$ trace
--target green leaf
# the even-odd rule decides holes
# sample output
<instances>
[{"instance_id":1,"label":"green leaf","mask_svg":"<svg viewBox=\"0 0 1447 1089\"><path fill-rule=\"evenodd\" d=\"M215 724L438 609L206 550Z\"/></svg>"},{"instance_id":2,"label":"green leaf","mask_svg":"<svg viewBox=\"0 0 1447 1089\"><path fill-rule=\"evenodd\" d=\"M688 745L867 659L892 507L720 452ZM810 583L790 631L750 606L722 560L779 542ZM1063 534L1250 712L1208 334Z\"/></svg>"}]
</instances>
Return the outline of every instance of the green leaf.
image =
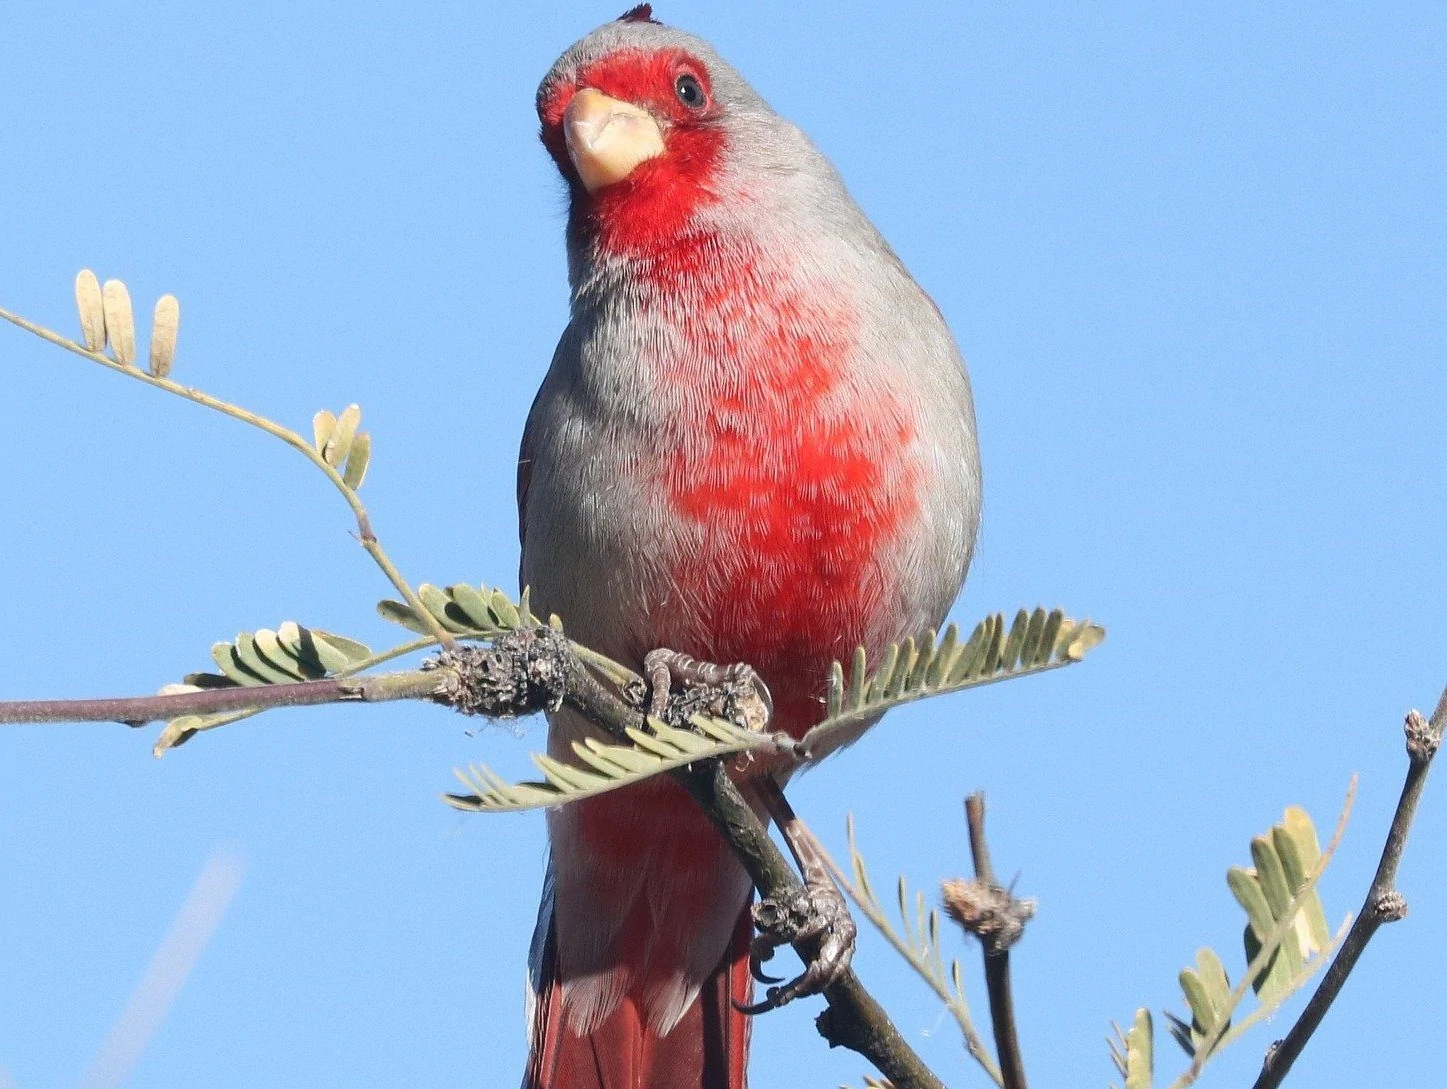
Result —
<instances>
[{"instance_id":1,"label":"green leaf","mask_svg":"<svg viewBox=\"0 0 1447 1089\"><path fill-rule=\"evenodd\" d=\"M956 625L950 624L936 646L934 655L929 656L929 663L924 674L922 685L929 688L937 687L947 672L955 654L958 637L958 629ZM841 666L836 662L835 667L842 670Z\"/></svg>"},{"instance_id":2,"label":"green leaf","mask_svg":"<svg viewBox=\"0 0 1447 1089\"><path fill-rule=\"evenodd\" d=\"M1153 1023L1149 1009L1142 1008L1137 1011L1131 1028L1125 1037L1125 1089L1151 1089L1153 1082Z\"/></svg>"},{"instance_id":3,"label":"green leaf","mask_svg":"<svg viewBox=\"0 0 1447 1089\"><path fill-rule=\"evenodd\" d=\"M455 618L456 610L450 597L441 589L429 583L422 583L417 588L417 597L433 617L437 619L444 629L455 634L459 634L468 631L472 626L463 618Z\"/></svg>"},{"instance_id":4,"label":"green leaf","mask_svg":"<svg viewBox=\"0 0 1447 1089\"><path fill-rule=\"evenodd\" d=\"M177 747L189 740L203 727L205 720L203 716L183 716L168 722L161 738L157 743L157 749L162 751Z\"/></svg>"},{"instance_id":5,"label":"green leaf","mask_svg":"<svg viewBox=\"0 0 1447 1089\"><path fill-rule=\"evenodd\" d=\"M863 707L867 695L866 676L866 653L864 647L856 647L852 660L850 692L847 703L847 707L850 712L857 711Z\"/></svg>"},{"instance_id":6,"label":"green leaf","mask_svg":"<svg viewBox=\"0 0 1447 1089\"><path fill-rule=\"evenodd\" d=\"M843 668L840 662L834 661L831 665L826 688L826 718L832 718L839 715L843 707L844 681Z\"/></svg>"},{"instance_id":7,"label":"green leaf","mask_svg":"<svg viewBox=\"0 0 1447 1089\"><path fill-rule=\"evenodd\" d=\"M153 756L161 757L169 750L187 742L199 732L249 717L257 712L250 710L244 710L206 715L183 716L169 721L159 735L152 749Z\"/></svg>"},{"instance_id":8,"label":"green leaf","mask_svg":"<svg viewBox=\"0 0 1447 1089\"><path fill-rule=\"evenodd\" d=\"M360 488L364 480L370 462L371 450L371 440L368 432L358 432L352 440L343 475L343 481L353 492Z\"/></svg>"},{"instance_id":9,"label":"green leaf","mask_svg":"<svg viewBox=\"0 0 1447 1089\"><path fill-rule=\"evenodd\" d=\"M648 731L628 730L633 745L603 743L591 738L572 744L573 753L585 766L567 763L540 753L531 757L545 777L543 782L509 783L484 765L472 765L467 772L453 772L472 793L443 795L445 802L461 810L499 812L553 806L605 793L696 761L729 755L774 744L770 737L720 719L697 717L692 721L698 732L677 729L650 718Z\"/></svg>"},{"instance_id":10,"label":"green leaf","mask_svg":"<svg viewBox=\"0 0 1447 1089\"><path fill-rule=\"evenodd\" d=\"M498 626L505 630L513 630L521 626L521 618L518 608L504 595L499 592L494 591L490 605L490 611L495 618Z\"/></svg>"},{"instance_id":11,"label":"green leaf","mask_svg":"<svg viewBox=\"0 0 1447 1089\"><path fill-rule=\"evenodd\" d=\"M1227 873L1228 886L1247 915L1249 927L1260 939L1271 930L1275 920L1270 905L1253 871L1242 867L1231 867Z\"/></svg>"},{"instance_id":12,"label":"green leaf","mask_svg":"<svg viewBox=\"0 0 1447 1089\"><path fill-rule=\"evenodd\" d=\"M1301 807L1292 806L1285 810L1283 822L1272 829L1273 842L1282 861L1288 883L1294 889L1300 889L1320 859L1321 853L1315 828L1308 814ZM1302 909L1304 927L1297 933L1304 954L1309 957L1324 949L1332 940L1320 896L1308 898Z\"/></svg>"},{"instance_id":13,"label":"green leaf","mask_svg":"<svg viewBox=\"0 0 1447 1089\"><path fill-rule=\"evenodd\" d=\"M1300 893L1321 856L1315 829L1308 815L1297 806L1286 810L1282 822L1263 835L1254 838L1251 845L1254 869L1234 867L1227 874L1228 885L1248 916L1248 925L1243 934L1243 944L1248 961L1254 960L1268 938L1284 920L1292 900ZM1308 961L1330 943L1323 905L1315 888L1304 899L1279 947L1251 983L1264 1004L1275 1003L1296 988Z\"/></svg>"},{"instance_id":14,"label":"green leaf","mask_svg":"<svg viewBox=\"0 0 1447 1089\"><path fill-rule=\"evenodd\" d=\"M1190 1025L1167 1012L1171 1033L1189 1056L1194 1057L1204 1041L1219 1035L1229 1024L1231 1008L1231 988L1223 965L1218 955L1208 947L1197 951L1195 968L1186 968L1179 974L1179 982L1192 1015Z\"/></svg>"},{"instance_id":15,"label":"green leaf","mask_svg":"<svg viewBox=\"0 0 1447 1089\"><path fill-rule=\"evenodd\" d=\"M382 618L416 633L427 635L431 634L431 630L427 624L421 620L411 607L403 603L388 599L378 603L377 610Z\"/></svg>"},{"instance_id":16,"label":"green leaf","mask_svg":"<svg viewBox=\"0 0 1447 1089\"><path fill-rule=\"evenodd\" d=\"M257 649L254 633L243 632L238 634L233 643L233 653L249 671L261 678L264 683L274 684L295 682L296 678L270 664Z\"/></svg>"},{"instance_id":17,"label":"green leaf","mask_svg":"<svg viewBox=\"0 0 1447 1089\"><path fill-rule=\"evenodd\" d=\"M229 677L222 674L204 673L190 673L183 676L183 684L203 689L214 689L234 687L238 686L238 682Z\"/></svg>"},{"instance_id":18,"label":"green leaf","mask_svg":"<svg viewBox=\"0 0 1447 1089\"><path fill-rule=\"evenodd\" d=\"M1197 951L1195 976L1203 991L1209 1014L1209 1020L1197 1018L1202 1027L1209 1024L1213 1030L1223 1024L1229 1025L1231 986L1223 963L1215 951L1208 947L1204 947ZM1197 1012L1196 1006L1192 1004L1193 1014Z\"/></svg>"},{"instance_id":19,"label":"green leaf","mask_svg":"<svg viewBox=\"0 0 1447 1089\"><path fill-rule=\"evenodd\" d=\"M1253 838L1251 849L1257 879L1265 895L1271 911L1273 920L1282 918L1288 907L1294 891L1287 884L1284 868L1276 852L1270 834Z\"/></svg>"},{"instance_id":20,"label":"green leaf","mask_svg":"<svg viewBox=\"0 0 1447 1089\"><path fill-rule=\"evenodd\" d=\"M335 668L328 666L330 672L341 672L348 667L373 656L373 651L368 645L336 633L320 629L300 629L304 638L309 635L314 639L318 648L329 647L340 653L347 665Z\"/></svg>"},{"instance_id":21,"label":"green leaf","mask_svg":"<svg viewBox=\"0 0 1447 1089\"><path fill-rule=\"evenodd\" d=\"M496 624L496 619L489 609L489 604L484 592L467 584L459 584L448 587L448 592L454 602L475 629L484 630Z\"/></svg>"},{"instance_id":22,"label":"green leaf","mask_svg":"<svg viewBox=\"0 0 1447 1089\"><path fill-rule=\"evenodd\" d=\"M1086 654L1100 644L1105 639L1105 628L1087 622L1072 629L1063 626L1054 646L1055 653L1059 657L1074 662L1082 661Z\"/></svg>"},{"instance_id":23,"label":"green leaf","mask_svg":"<svg viewBox=\"0 0 1447 1089\"><path fill-rule=\"evenodd\" d=\"M1166 1011L1169 1032L1192 1060L1190 1068L1172 1083L1172 1089L1194 1084L1206 1063L1256 1025L1278 1012L1283 1002L1327 962L1347 933L1347 924L1323 942L1318 941L1318 915L1324 931L1324 912L1315 886L1340 841L1355 796L1356 780L1353 776L1334 836L1323 854L1310 818L1298 807L1287 808L1282 821L1250 844L1255 868L1231 867L1227 873L1228 886L1248 917L1243 936L1248 965L1233 988L1218 954L1206 947L1197 952L1194 966L1180 972L1180 983L1192 1016L1190 1023ZM1240 1004L1253 986L1258 995L1257 1007L1238 1019ZM1121 1047L1111 1046L1122 1070Z\"/></svg>"},{"instance_id":24,"label":"green leaf","mask_svg":"<svg viewBox=\"0 0 1447 1089\"><path fill-rule=\"evenodd\" d=\"M304 628L293 621L285 621L274 631L267 629L239 633L233 642L219 642L212 646L212 656L222 674L194 673L184 677L187 684L207 688L284 683L318 679L346 672L372 655L365 644L332 633Z\"/></svg>"},{"instance_id":25,"label":"green leaf","mask_svg":"<svg viewBox=\"0 0 1447 1089\"><path fill-rule=\"evenodd\" d=\"M1042 638L1047 619L1047 613L1043 608L1037 607L1030 615L1029 621L1020 649L1021 659L1025 661L1034 661L1038 653L1042 642Z\"/></svg>"},{"instance_id":26,"label":"green leaf","mask_svg":"<svg viewBox=\"0 0 1447 1089\"><path fill-rule=\"evenodd\" d=\"M316 633L303 628L291 620L280 624L275 634L279 650L287 654L308 677L317 677L345 670L349 664L347 657L334 647L319 640Z\"/></svg>"},{"instance_id":27,"label":"green leaf","mask_svg":"<svg viewBox=\"0 0 1447 1089\"><path fill-rule=\"evenodd\" d=\"M1273 922L1287 918L1291 900L1296 890L1288 885L1284 867L1275 850L1272 837L1268 834L1254 838L1251 847L1257 880L1270 906ZM1288 993L1291 981L1300 973L1305 961L1293 930L1281 943L1257 989L1266 1002Z\"/></svg>"},{"instance_id":28,"label":"green leaf","mask_svg":"<svg viewBox=\"0 0 1447 1089\"><path fill-rule=\"evenodd\" d=\"M217 642L211 648L212 658L225 676L237 685L255 685L267 683L265 679L249 670L236 653L233 643Z\"/></svg>"},{"instance_id":29,"label":"green leaf","mask_svg":"<svg viewBox=\"0 0 1447 1089\"><path fill-rule=\"evenodd\" d=\"M417 588L418 599L443 628L452 634L478 638L491 638L530 625L534 622L501 590L457 584L443 588L424 583ZM421 634L430 634L430 629L407 604L386 599L378 605L378 611L386 619Z\"/></svg>"},{"instance_id":30,"label":"green leaf","mask_svg":"<svg viewBox=\"0 0 1447 1089\"><path fill-rule=\"evenodd\" d=\"M1029 626L1029 614L1023 609L1019 609L1010 630L1001 654L1001 663L1004 668L1009 668L1016 663L1023 646L1025 634Z\"/></svg>"},{"instance_id":31,"label":"green leaf","mask_svg":"<svg viewBox=\"0 0 1447 1089\"><path fill-rule=\"evenodd\" d=\"M865 648L856 648L850 669L835 661L826 679L826 718L806 734L802 743L813 758L821 757L854 740L874 720L890 708L924 698L1063 667L1079 660L1104 638L1104 629L1088 621L1068 620L1060 610L1019 610L1008 632L999 613L980 622L964 645L959 644L958 629L952 624L937 641L934 633L886 648L873 672L868 672Z\"/></svg>"},{"instance_id":32,"label":"green leaf","mask_svg":"<svg viewBox=\"0 0 1447 1089\"><path fill-rule=\"evenodd\" d=\"M253 635L255 650L267 664L285 674L290 681L296 681L316 679L324 675L325 671L318 663L304 662L290 653L288 648L281 642L277 633L269 629L258 629Z\"/></svg>"}]
</instances>

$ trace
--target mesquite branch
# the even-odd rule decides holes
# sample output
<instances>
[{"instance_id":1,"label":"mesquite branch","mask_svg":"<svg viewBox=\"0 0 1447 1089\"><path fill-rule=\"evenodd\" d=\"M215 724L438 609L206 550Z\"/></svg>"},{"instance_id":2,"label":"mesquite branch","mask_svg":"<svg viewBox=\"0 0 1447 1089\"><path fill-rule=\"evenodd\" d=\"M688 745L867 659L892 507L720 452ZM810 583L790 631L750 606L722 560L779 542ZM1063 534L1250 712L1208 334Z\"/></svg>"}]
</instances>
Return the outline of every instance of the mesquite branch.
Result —
<instances>
[{"instance_id":1,"label":"mesquite branch","mask_svg":"<svg viewBox=\"0 0 1447 1089\"><path fill-rule=\"evenodd\" d=\"M1414 710L1407 715L1405 725L1408 770L1379 864L1361 909L1315 993L1287 1035L1270 1049L1252 1089L1277 1089L1331 1006L1370 941L1382 924L1403 919L1407 910L1406 900L1395 886L1396 875L1425 782L1447 726L1447 688L1443 691L1430 721Z\"/></svg>"},{"instance_id":2,"label":"mesquite branch","mask_svg":"<svg viewBox=\"0 0 1447 1089\"><path fill-rule=\"evenodd\" d=\"M335 677L312 681L251 687L233 687L165 695L89 699L0 701L0 724L20 724L94 722L112 722L135 726L192 715L346 702L379 702L428 698L436 692L443 679L434 671L404 671L358 677Z\"/></svg>"}]
</instances>

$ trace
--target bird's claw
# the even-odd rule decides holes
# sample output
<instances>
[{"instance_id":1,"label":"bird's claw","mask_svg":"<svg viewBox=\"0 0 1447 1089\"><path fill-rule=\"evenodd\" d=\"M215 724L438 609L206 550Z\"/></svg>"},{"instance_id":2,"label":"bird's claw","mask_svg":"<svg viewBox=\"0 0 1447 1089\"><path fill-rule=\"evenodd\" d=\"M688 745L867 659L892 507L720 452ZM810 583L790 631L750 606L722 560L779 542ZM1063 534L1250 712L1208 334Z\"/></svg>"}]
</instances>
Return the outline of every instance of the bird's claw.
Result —
<instances>
[{"instance_id":1,"label":"bird's claw","mask_svg":"<svg viewBox=\"0 0 1447 1089\"><path fill-rule=\"evenodd\" d=\"M674 725L684 725L693 714L703 714L732 719L750 728L763 731L773 716L772 697L767 686L752 667L745 663L721 665L702 661L670 649L660 648L647 653L643 661L644 680L647 686L647 704L649 715ZM643 694L635 688L631 693L641 704ZM671 696L675 684L682 690L676 698Z\"/></svg>"},{"instance_id":2,"label":"bird's claw","mask_svg":"<svg viewBox=\"0 0 1447 1089\"><path fill-rule=\"evenodd\" d=\"M751 909L758 932L751 949L750 969L755 979L765 983L777 983L781 981L763 973L759 965L770 959L778 946L812 940L816 942L814 953L801 974L782 986L769 986L763 1000L750 1006L740 1006L743 1013L756 1014L779 1008L800 997L819 993L839 980L849 969L854 951L857 930L841 894L832 882L810 883L789 898L762 900Z\"/></svg>"},{"instance_id":3,"label":"bird's claw","mask_svg":"<svg viewBox=\"0 0 1447 1089\"><path fill-rule=\"evenodd\" d=\"M771 959L777 946L773 944L762 941L760 937L756 937L751 944L749 963L750 974L754 980L766 984L776 984L784 981L784 977L774 977L763 971L762 963Z\"/></svg>"}]
</instances>

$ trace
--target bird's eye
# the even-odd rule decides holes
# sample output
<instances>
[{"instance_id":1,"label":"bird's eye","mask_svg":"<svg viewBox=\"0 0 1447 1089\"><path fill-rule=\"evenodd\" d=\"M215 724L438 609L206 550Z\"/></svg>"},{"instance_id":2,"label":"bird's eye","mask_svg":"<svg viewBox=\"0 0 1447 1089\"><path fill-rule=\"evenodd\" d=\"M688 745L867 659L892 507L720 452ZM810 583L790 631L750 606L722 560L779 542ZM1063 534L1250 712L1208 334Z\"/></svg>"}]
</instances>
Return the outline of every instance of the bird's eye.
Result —
<instances>
[{"instance_id":1,"label":"bird's eye","mask_svg":"<svg viewBox=\"0 0 1447 1089\"><path fill-rule=\"evenodd\" d=\"M698 78L692 74L686 72L677 76L674 87L676 96L679 102L690 109L698 109L704 106L706 96Z\"/></svg>"}]
</instances>

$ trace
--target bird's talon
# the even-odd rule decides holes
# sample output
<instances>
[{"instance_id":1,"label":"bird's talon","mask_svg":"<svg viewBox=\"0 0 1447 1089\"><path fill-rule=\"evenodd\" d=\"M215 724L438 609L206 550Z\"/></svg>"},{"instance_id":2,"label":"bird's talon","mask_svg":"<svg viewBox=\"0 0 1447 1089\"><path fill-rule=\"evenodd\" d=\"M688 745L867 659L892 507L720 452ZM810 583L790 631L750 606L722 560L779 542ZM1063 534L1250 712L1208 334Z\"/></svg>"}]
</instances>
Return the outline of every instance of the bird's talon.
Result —
<instances>
[{"instance_id":1,"label":"bird's talon","mask_svg":"<svg viewBox=\"0 0 1447 1089\"><path fill-rule=\"evenodd\" d=\"M748 1016L756 1016L776 1008L774 1001L774 993L778 988L770 988L766 993L766 997L759 1002L751 1004L733 1003L734 1007L741 1013Z\"/></svg>"},{"instance_id":2,"label":"bird's talon","mask_svg":"<svg viewBox=\"0 0 1447 1089\"><path fill-rule=\"evenodd\" d=\"M762 970L762 963L771 960L778 944L763 936L755 937L752 944L749 961L750 974L754 980L766 984L777 984L783 982L784 977L773 977Z\"/></svg>"},{"instance_id":3,"label":"bird's talon","mask_svg":"<svg viewBox=\"0 0 1447 1089\"><path fill-rule=\"evenodd\" d=\"M763 1000L750 1005L734 1003L735 1008L740 1012L749 1016L754 1016L781 1008L791 1002L803 992L796 991L795 982L783 987L772 986L767 989Z\"/></svg>"}]
</instances>

